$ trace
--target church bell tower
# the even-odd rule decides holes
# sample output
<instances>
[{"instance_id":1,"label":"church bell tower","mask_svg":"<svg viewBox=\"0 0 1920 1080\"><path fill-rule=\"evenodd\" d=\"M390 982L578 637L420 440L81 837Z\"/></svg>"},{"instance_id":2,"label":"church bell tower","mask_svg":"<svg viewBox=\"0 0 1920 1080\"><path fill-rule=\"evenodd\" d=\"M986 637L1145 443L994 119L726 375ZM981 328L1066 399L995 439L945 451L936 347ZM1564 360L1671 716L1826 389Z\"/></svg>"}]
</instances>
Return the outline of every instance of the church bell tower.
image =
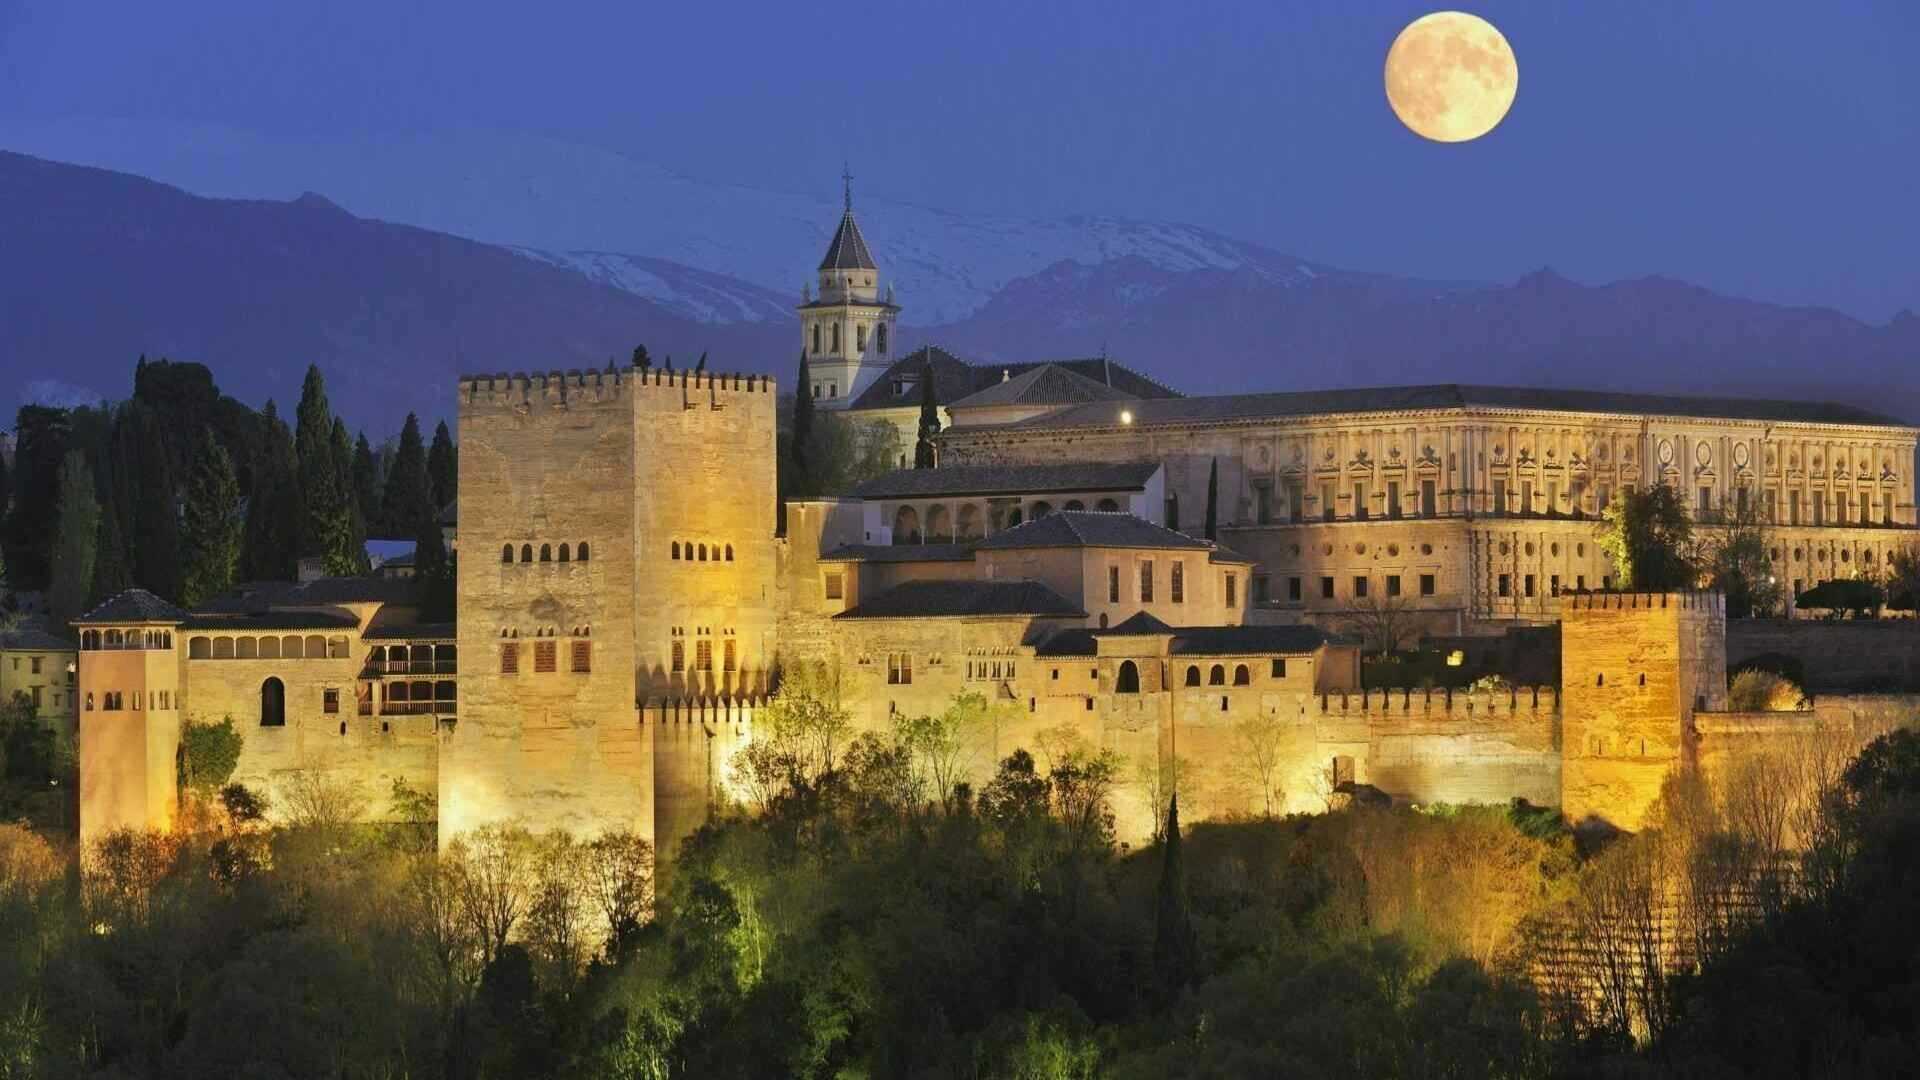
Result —
<instances>
[{"instance_id":1,"label":"church bell tower","mask_svg":"<svg viewBox=\"0 0 1920 1080\"><path fill-rule=\"evenodd\" d=\"M893 302L891 287L882 295L877 267L852 212L851 175L846 174L844 180L844 213L818 269L817 296L812 288L806 289L799 309L803 341L812 391L819 408L843 409L887 368L892 359L893 325L900 307Z\"/></svg>"}]
</instances>

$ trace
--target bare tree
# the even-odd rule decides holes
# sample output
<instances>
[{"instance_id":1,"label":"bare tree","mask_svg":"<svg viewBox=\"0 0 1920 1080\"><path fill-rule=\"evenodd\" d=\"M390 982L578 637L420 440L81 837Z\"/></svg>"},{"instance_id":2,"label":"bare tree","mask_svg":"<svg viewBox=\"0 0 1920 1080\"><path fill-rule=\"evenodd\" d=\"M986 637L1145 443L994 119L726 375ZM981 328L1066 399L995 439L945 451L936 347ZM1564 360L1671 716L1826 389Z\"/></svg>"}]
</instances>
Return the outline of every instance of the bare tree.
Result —
<instances>
[{"instance_id":1,"label":"bare tree","mask_svg":"<svg viewBox=\"0 0 1920 1080\"><path fill-rule=\"evenodd\" d=\"M440 1005L443 1016L448 1015L474 977L480 941L462 903L462 875L458 856L442 858L429 850L411 856L395 915L405 934L425 960L427 988Z\"/></svg>"},{"instance_id":2,"label":"bare tree","mask_svg":"<svg viewBox=\"0 0 1920 1080\"><path fill-rule=\"evenodd\" d=\"M1370 595L1358 600L1345 619L1350 630L1362 638L1364 648L1369 652L1382 655L1398 652L1417 636L1417 626L1411 606L1402 596Z\"/></svg>"},{"instance_id":3,"label":"bare tree","mask_svg":"<svg viewBox=\"0 0 1920 1080\"><path fill-rule=\"evenodd\" d=\"M1175 756L1162 756L1158 752L1135 760L1133 770L1134 780L1145 790L1153 816L1152 839L1156 844L1164 840L1170 800L1178 788L1180 777L1186 773L1189 763L1187 759ZM1190 796L1187 809L1190 818L1199 816Z\"/></svg>"},{"instance_id":4,"label":"bare tree","mask_svg":"<svg viewBox=\"0 0 1920 1080\"><path fill-rule=\"evenodd\" d=\"M951 813L956 787L968 778L983 741L983 736L992 726L1001 707L993 705L984 693L964 692L955 696L947 708L938 714L913 718L901 717L896 720L897 737L912 750L916 763L944 810Z\"/></svg>"},{"instance_id":5,"label":"bare tree","mask_svg":"<svg viewBox=\"0 0 1920 1080\"><path fill-rule=\"evenodd\" d=\"M587 960L590 948L598 943L591 929L592 917L596 914L586 848L565 832L555 830L536 841L532 859L532 873L524 925L525 940L532 957L542 965L550 984L569 989Z\"/></svg>"},{"instance_id":6,"label":"bare tree","mask_svg":"<svg viewBox=\"0 0 1920 1080\"><path fill-rule=\"evenodd\" d=\"M652 918L654 902L655 849L652 844L633 833L621 831L603 834L588 845L586 864L590 892L606 922L612 953Z\"/></svg>"},{"instance_id":7,"label":"bare tree","mask_svg":"<svg viewBox=\"0 0 1920 1080\"><path fill-rule=\"evenodd\" d=\"M1277 713L1261 710L1243 716L1233 723L1232 731L1235 754L1229 769L1258 793L1261 799L1263 816L1272 819L1285 804L1285 792L1280 778L1287 725Z\"/></svg>"},{"instance_id":8,"label":"bare tree","mask_svg":"<svg viewBox=\"0 0 1920 1080\"><path fill-rule=\"evenodd\" d=\"M489 963L506 944L529 908L535 867L535 846L532 836L520 826L486 825L454 840L446 853L456 866L459 906L480 944L482 965Z\"/></svg>"},{"instance_id":9,"label":"bare tree","mask_svg":"<svg viewBox=\"0 0 1920 1080\"><path fill-rule=\"evenodd\" d=\"M278 803L283 808L288 823L297 827L327 830L340 829L358 822L368 809L368 799L358 784L308 763L285 774L279 786Z\"/></svg>"}]
</instances>

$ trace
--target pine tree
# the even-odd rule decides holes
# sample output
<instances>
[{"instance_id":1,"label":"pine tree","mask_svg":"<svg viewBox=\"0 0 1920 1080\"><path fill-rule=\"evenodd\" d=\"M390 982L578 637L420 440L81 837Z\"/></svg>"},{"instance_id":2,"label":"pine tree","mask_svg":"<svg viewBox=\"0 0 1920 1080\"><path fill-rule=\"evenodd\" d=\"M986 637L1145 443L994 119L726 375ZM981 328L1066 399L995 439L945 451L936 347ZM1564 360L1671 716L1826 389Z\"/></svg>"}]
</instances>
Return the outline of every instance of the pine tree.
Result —
<instances>
[{"instance_id":1,"label":"pine tree","mask_svg":"<svg viewBox=\"0 0 1920 1080\"><path fill-rule=\"evenodd\" d=\"M383 500L384 529L391 537L413 537L418 535L422 517L432 520L439 509L433 504L432 482L428 470L425 450L417 417L410 413L405 420L393 464L389 470Z\"/></svg>"},{"instance_id":2,"label":"pine tree","mask_svg":"<svg viewBox=\"0 0 1920 1080\"><path fill-rule=\"evenodd\" d=\"M941 430L934 381L934 372L929 349L921 380L921 407L918 438L915 449L915 469L929 469L935 467L935 450L933 440Z\"/></svg>"},{"instance_id":3,"label":"pine tree","mask_svg":"<svg viewBox=\"0 0 1920 1080\"><path fill-rule=\"evenodd\" d=\"M95 482L83 452L74 449L66 454L58 474L58 498L48 602L54 626L64 627L83 612L92 586L100 517L100 506L95 493Z\"/></svg>"},{"instance_id":4,"label":"pine tree","mask_svg":"<svg viewBox=\"0 0 1920 1080\"><path fill-rule=\"evenodd\" d=\"M1161 993L1170 1001L1193 982L1197 974L1198 948L1184 881L1183 846L1178 817L1176 790L1169 800L1161 873L1158 885L1154 954L1154 970Z\"/></svg>"},{"instance_id":5,"label":"pine tree","mask_svg":"<svg viewBox=\"0 0 1920 1080\"><path fill-rule=\"evenodd\" d=\"M355 503L368 532L378 531L381 516L380 493L380 480L378 463L365 434L361 432L355 444L352 468L352 483Z\"/></svg>"},{"instance_id":6,"label":"pine tree","mask_svg":"<svg viewBox=\"0 0 1920 1080\"><path fill-rule=\"evenodd\" d=\"M13 470L15 490L6 525L6 558L15 590L42 590L48 586L51 570L50 556L54 543L59 498L58 477L73 434L68 410L29 405L19 408L15 424L16 454Z\"/></svg>"},{"instance_id":7,"label":"pine tree","mask_svg":"<svg viewBox=\"0 0 1920 1080\"><path fill-rule=\"evenodd\" d=\"M187 605L199 604L226 591L234 585L242 550L242 525L240 489L232 461L208 428L196 453L194 471L188 486L184 509L183 547L184 555L180 601Z\"/></svg>"},{"instance_id":8,"label":"pine tree","mask_svg":"<svg viewBox=\"0 0 1920 1080\"><path fill-rule=\"evenodd\" d=\"M443 420L437 425L427 458L427 468L432 490L432 504L435 515L454 499L457 485L457 453L447 424Z\"/></svg>"},{"instance_id":9,"label":"pine tree","mask_svg":"<svg viewBox=\"0 0 1920 1080\"><path fill-rule=\"evenodd\" d=\"M805 350L801 351L796 386L796 398L792 420L791 443L791 455L794 465L793 494L810 494L808 453L813 436L814 404L811 390L809 370Z\"/></svg>"},{"instance_id":10,"label":"pine tree","mask_svg":"<svg viewBox=\"0 0 1920 1080\"><path fill-rule=\"evenodd\" d=\"M650 356L644 344L636 344L630 357L632 365L636 370L645 371L651 367L651 361Z\"/></svg>"},{"instance_id":11,"label":"pine tree","mask_svg":"<svg viewBox=\"0 0 1920 1080\"><path fill-rule=\"evenodd\" d=\"M161 419L152 408L135 401L122 407L113 429L113 497L103 508L103 512L117 515L122 526L133 583L163 598L174 599L179 595L181 562L178 493L168 456L162 450L165 438Z\"/></svg>"},{"instance_id":12,"label":"pine tree","mask_svg":"<svg viewBox=\"0 0 1920 1080\"><path fill-rule=\"evenodd\" d=\"M1218 466L1216 457L1211 463L1208 484L1204 523L1204 538L1209 541L1217 541Z\"/></svg>"},{"instance_id":13,"label":"pine tree","mask_svg":"<svg viewBox=\"0 0 1920 1080\"><path fill-rule=\"evenodd\" d=\"M297 526L302 513L297 478L297 456L291 432L279 418L275 404L270 399L262 412L262 456L255 466L256 483L248 501L244 537L243 573L252 580L293 580L297 570Z\"/></svg>"}]
</instances>

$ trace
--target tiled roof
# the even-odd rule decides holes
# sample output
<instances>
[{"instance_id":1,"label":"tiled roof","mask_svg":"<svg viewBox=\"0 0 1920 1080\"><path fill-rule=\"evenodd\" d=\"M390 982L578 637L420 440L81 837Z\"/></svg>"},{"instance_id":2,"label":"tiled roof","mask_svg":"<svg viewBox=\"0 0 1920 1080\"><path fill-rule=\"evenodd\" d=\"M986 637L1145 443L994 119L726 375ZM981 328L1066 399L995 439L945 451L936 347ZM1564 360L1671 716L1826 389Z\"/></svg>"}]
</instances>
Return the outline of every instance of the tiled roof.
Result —
<instances>
[{"instance_id":1,"label":"tiled roof","mask_svg":"<svg viewBox=\"0 0 1920 1080\"><path fill-rule=\"evenodd\" d=\"M1064 405L1089 402L1133 400L1131 395L1082 375L1058 364L1047 363L1001 381L949 404L952 409L975 407L1017 405Z\"/></svg>"},{"instance_id":2,"label":"tiled roof","mask_svg":"<svg viewBox=\"0 0 1920 1080\"><path fill-rule=\"evenodd\" d=\"M1006 549L1068 547L1090 547L1213 550L1212 545L1147 521L1129 513L1086 511L1055 511L989 537L979 544L981 549Z\"/></svg>"},{"instance_id":3,"label":"tiled roof","mask_svg":"<svg viewBox=\"0 0 1920 1080\"><path fill-rule=\"evenodd\" d=\"M1084 618L1086 613L1042 583L1022 580L958 580L950 581L909 581L898 585L839 615L835 619L1034 615Z\"/></svg>"},{"instance_id":4,"label":"tiled roof","mask_svg":"<svg viewBox=\"0 0 1920 1080\"><path fill-rule=\"evenodd\" d=\"M1128 406L1134 427L1218 423L1279 417L1437 409L1487 408L1726 419L1905 427L1901 421L1863 409L1836 403L1782 401L1725 397L1661 395L1592 391L1440 384L1432 385L1245 394L1143 401ZM1017 422L1012 427L1039 429L1114 427L1119 423L1117 407L1110 403L1092 403Z\"/></svg>"},{"instance_id":5,"label":"tiled roof","mask_svg":"<svg viewBox=\"0 0 1920 1080\"><path fill-rule=\"evenodd\" d=\"M1209 561L1216 564L1234 564L1253 565L1256 560L1232 550L1216 544L1210 554Z\"/></svg>"},{"instance_id":6,"label":"tiled roof","mask_svg":"<svg viewBox=\"0 0 1920 1080\"><path fill-rule=\"evenodd\" d=\"M1141 491L1161 466L1156 462L1110 464L1090 462L1034 465L978 465L950 466L931 469L897 469L856 486L850 494L863 500L975 495L1064 493L1112 491L1121 492Z\"/></svg>"},{"instance_id":7,"label":"tiled roof","mask_svg":"<svg viewBox=\"0 0 1920 1080\"><path fill-rule=\"evenodd\" d=\"M347 612L290 611L239 612L216 611L189 614L182 627L189 630L308 630L355 629L359 621Z\"/></svg>"},{"instance_id":8,"label":"tiled roof","mask_svg":"<svg viewBox=\"0 0 1920 1080\"><path fill-rule=\"evenodd\" d=\"M1088 657L1097 655L1097 639L1089 629L1075 627L1060 630L1051 635L1036 647L1036 657Z\"/></svg>"},{"instance_id":9,"label":"tiled roof","mask_svg":"<svg viewBox=\"0 0 1920 1080\"><path fill-rule=\"evenodd\" d=\"M975 543L945 544L934 543L883 545L860 544L844 545L820 556L820 562L859 562L888 563L949 561L956 562L972 562Z\"/></svg>"},{"instance_id":10,"label":"tiled roof","mask_svg":"<svg viewBox=\"0 0 1920 1080\"><path fill-rule=\"evenodd\" d=\"M455 623L387 623L370 627L363 636L369 640L454 640L457 635Z\"/></svg>"},{"instance_id":11,"label":"tiled roof","mask_svg":"<svg viewBox=\"0 0 1920 1080\"><path fill-rule=\"evenodd\" d=\"M188 617L184 610L165 601L144 589L132 588L117 594L73 621L77 624L139 623L181 623Z\"/></svg>"},{"instance_id":12,"label":"tiled roof","mask_svg":"<svg viewBox=\"0 0 1920 1080\"><path fill-rule=\"evenodd\" d=\"M76 651L75 643L52 632L39 619L25 619L9 630L0 631L0 649L11 650L45 652Z\"/></svg>"},{"instance_id":13,"label":"tiled roof","mask_svg":"<svg viewBox=\"0 0 1920 1080\"><path fill-rule=\"evenodd\" d=\"M930 362L933 369L937 404L949 405L1031 371L1049 366L1064 370L1120 392L1125 397L1133 399L1179 398L1179 393L1126 366L1103 357L1066 359L1004 364L972 364L937 344L914 349L893 362L872 384L849 404L849 409L917 407L922 402L917 382ZM895 377L916 380L915 386L904 396L897 396L892 389Z\"/></svg>"},{"instance_id":14,"label":"tiled roof","mask_svg":"<svg viewBox=\"0 0 1920 1080\"><path fill-rule=\"evenodd\" d=\"M1104 635L1127 636L1148 636L1175 633L1175 629L1143 609L1111 628L1095 632L1097 636Z\"/></svg>"},{"instance_id":15,"label":"tiled roof","mask_svg":"<svg viewBox=\"0 0 1920 1080\"><path fill-rule=\"evenodd\" d=\"M381 603L410 604L416 587L412 581L374 576L321 578L306 582L247 582L199 607L198 612L262 612L274 608L324 606L354 603Z\"/></svg>"},{"instance_id":16,"label":"tiled roof","mask_svg":"<svg viewBox=\"0 0 1920 1080\"><path fill-rule=\"evenodd\" d=\"M875 270L877 267L855 220L852 212L849 208L844 214L818 270Z\"/></svg>"},{"instance_id":17,"label":"tiled roof","mask_svg":"<svg viewBox=\"0 0 1920 1080\"><path fill-rule=\"evenodd\" d=\"M1312 652L1331 639L1319 628L1303 625L1243 625L1212 627L1189 627L1177 629L1169 653L1175 655L1303 654Z\"/></svg>"}]
</instances>

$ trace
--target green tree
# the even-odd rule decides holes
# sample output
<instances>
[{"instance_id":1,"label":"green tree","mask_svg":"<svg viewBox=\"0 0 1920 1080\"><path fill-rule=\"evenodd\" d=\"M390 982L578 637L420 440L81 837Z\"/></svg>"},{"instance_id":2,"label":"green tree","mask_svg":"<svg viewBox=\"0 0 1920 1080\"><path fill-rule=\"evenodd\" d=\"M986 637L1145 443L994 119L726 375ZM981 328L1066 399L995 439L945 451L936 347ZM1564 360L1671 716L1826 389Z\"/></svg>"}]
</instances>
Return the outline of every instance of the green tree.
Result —
<instances>
[{"instance_id":1,"label":"green tree","mask_svg":"<svg viewBox=\"0 0 1920 1080\"><path fill-rule=\"evenodd\" d=\"M1712 542L1706 562L1713 588L1725 593L1728 618L1770 617L1779 613L1785 601L1786 587L1779 581L1769 556L1769 535L1757 519L1749 515L1736 520Z\"/></svg>"},{"instance_id":2,"label":"green tree","mask_svg":"<svg viewBox=\"0 0 1920 1080\"><path fill-rule=\"evenodd\" d=\"M394 460L388 472L383 501L383 532L392 537L414 537L419 534L422 518L432 520L439 509L434 504L431 478L427 466L426 453L417 416L409 413L404 423Z\"/></svg>"},{"instance_id":3,"label":"green tree","mask_svg":"<svg viewBox=\"0 0 1920 1080\"><path fill-rule=\"evenodd\" d=\"M1218 464L1216 459L1211 459L1208 483L1204 522L1204 538L1209 541L1217 541Z\"/></svg>"},{"instance_id":4,"label":"green tree","mask_svg":"<svg viewBox=\"0 0 1920 1080\"><path fill-rule=\"evenodd\" d=\"M19 408L15 425L16 443L12 505L6 523L6 560L11 569L13 587L20 590L47 589L51 574L51 556L55 541L61 492L59 478L72 433L69 410L29 405Z\"/></svg>"},{"instance_id":5,"label":"green tree","mask_svg":"<svg viewBox=\"0 0 1920 1080\"><path fill-rule=\"evenodd\" d=\"M443 420L437 424L427 458L427 466L432 492L432 504L435 515L455 498L457 483L457 451L447 424Z\"/></svg>"},{"instance_id":6,"label":"green tree","mask_svg":"<svg viewBox=\"0 0 1920 1080\"><path fill-rule=\"evenodd\" d=\"M59 497L48 604L54 625L64 627L84 611L93 581L101 509L95 494L93 476L83 453L76 450L68 452L59 470Z\"/></svg>"},{"instance_id":7,"label":"green tree","mask_svg":"<svg viewBox=\"0 0 1920 1080\"><path fill-rule=\"evenodd\" d=\"M210 429L205 429L185 499L183 541L185 556L180 597L184 605L197 605L230 589L235 581L242 553L243 523L239 485L230 456L218 443Z\"/></svg>"},{"instance_id":8,"label":"green tree","mask_svg":"<svg viewBox=\"0 0 1920 1080\"><path fill-rule=\"evenodd\" d=\"M1198 973L1198 947L1186 887L1182 837L1178 818L1177 791L1169 799L1162 849L1162 859L1157 891L1154 951L1154 970L1161 994L1166 999L1173 998L1193 983Z\"/></svg>"},{"instance_id":9,"label":"green tree","mask_svg":"<svg viewBox=\"0 0 1920 1080\"><path fill-rule=\"evenodd\" d=\"M421 620L429 622L451 622L455 619L456 569L454 558L446 549L440 526L430 518L421 524L415 538L415 592Z\"/></svg>"},{"instance_id":10,"label":"green tree","mask_svg":"<svg viewBox=\"0 0 1920 1080\"><path fill-rule=\"evenodd\" d=\"M342 512L348 523L348 534L344 543L340 574L365 574L370 569L366 554L367 522L361 512L353 484L353 445L344 421L336 417L333 423L330 439L335 484L342 497Z\"/></svg>"},{"instance_id":11,"label":"green tree","mask_svg":"<svg viewBox=\"0 0 1920 1080\"><path fill-rule=\"evenodd\" d=\"M182 725L178 763L178 783L182 789L205 797L219 791L226 786L237 766L244 740L230 715L215 723L197 722L189 719Z\"/></svg>"},{"instance_id":12,"label":"green tree","mask_svg":"<svg viewBox=\"0 0 1920 1080\"><path fill-rule=\"evenodd\" d=\"M929 349L921 378L921 406L915 454L915 469L929 469L935 467L935 455L934 440L941 430L935 387L934 370Z\"/></svg>"},{"instance_id":13,"label":"green tree","mask_svg":"<svg viewBox=\"0 0 1920 1080\"><path fill-rule=\"evenodd\" d=\"M153 408L134 400L116 409L111 430L111 461L108 470L107 497L102 500L102 512L117 517L121 535L125 540L133 583L167 599L179 597L181 561L178 489L167 448L167 424Z\"/></svg>"},{"instance_id":14,"label":"green tree","mask_svg":"<svg viewBox=\"0 0 1920 1080\"><path fill-rule=\"evenodd\" d=\"M354 500L364 526L369 533L379 531L382 516L381 497L381 479L378 461L363 431L356 439L351 470Z\"/></svg>"},{"instance_id":15,"label":"green tree","mask_svg":"<svg viewBox=\"0 0 1920 1080\"><path fill-rule=\"evenodd\" d=\"M1894 610L1913 611L1920 607L1920 545L1910 543L1895 548L1887 555L1887 576L1885 588L1888 599L1888 607Z\"/></svg>"},{"instance_id":16,"label":"green tree","mask_svg":"<svg viewBox=\"0 0 1920 1080\"><path fill-rule=\"evenodd\" d=\"M1658 484L1644 489L1619 492L1602 513L1602 523L1598 532L1598 545L1610 557L1624 586L1639 591L1663 591L1694 587L1698 574L1690 519L1675 490L1667 484Z\"/></svg>"},{"instance_id":17,"label":"green tree","mask_svg":"<svg viewBox=\"0 0 1920 1080\"><path fill-rule=\"evenodd\" d=\"M104 504L100 515L94 574L90 595L93 599L104 599L132 587L135 583L121 524L121 516L112 505Z\"/></svg>"},{"instance_id":18,"label":"green tree","mask_svg":"<svg viewBox=\"0 0 1920 1080\"><path fill-rule=\"evenodd\" d=\"M809 455L813 438L815 410L806 355L804 348L800 356L795 388L795 401L792 418L790 441L794 473L791 489L795 494L812 494L814 490L811 476Z\"/></svg>"},{"instance_id":19,"label":"green tree","mask_svg":"<svg viewBox=\"0 0 1920 1080\"><path fill-rule=\"evenodd\" d=\"M1870 618L1876 616L1884 601L1884 592L1875 583L1861 579L1841 578L1823 582L1799 594L1796 598L1796 606L1803 609L1826 611L1832 619L1849 615L1858 618Z\"/></svg>"},{"instance_id":20,"label":"green tree","mask_svg":"<svg viewBox=\"0 0 1920 1080\"><path fill-rule=\"evenodd\" d=\"M648 371L651 366L651 359L645 344L636 344L631 354L630 361L633 368L640 371Z\"/></svg>"},{"instance_id":21,"label":"green tree","mask_svg":"<svg viewBox=\"0 0 1920 1080\"><path fill-rule=\"evenodd\" d=\"M252 580L294 580L297 567L298 522L302 513L298 486L297 457L291 432L279 418L274 402L269 399L262 413L262 452L255 469L256 480L248 500L245 529L243 571Z\"/></svg>"}]
</instances>

